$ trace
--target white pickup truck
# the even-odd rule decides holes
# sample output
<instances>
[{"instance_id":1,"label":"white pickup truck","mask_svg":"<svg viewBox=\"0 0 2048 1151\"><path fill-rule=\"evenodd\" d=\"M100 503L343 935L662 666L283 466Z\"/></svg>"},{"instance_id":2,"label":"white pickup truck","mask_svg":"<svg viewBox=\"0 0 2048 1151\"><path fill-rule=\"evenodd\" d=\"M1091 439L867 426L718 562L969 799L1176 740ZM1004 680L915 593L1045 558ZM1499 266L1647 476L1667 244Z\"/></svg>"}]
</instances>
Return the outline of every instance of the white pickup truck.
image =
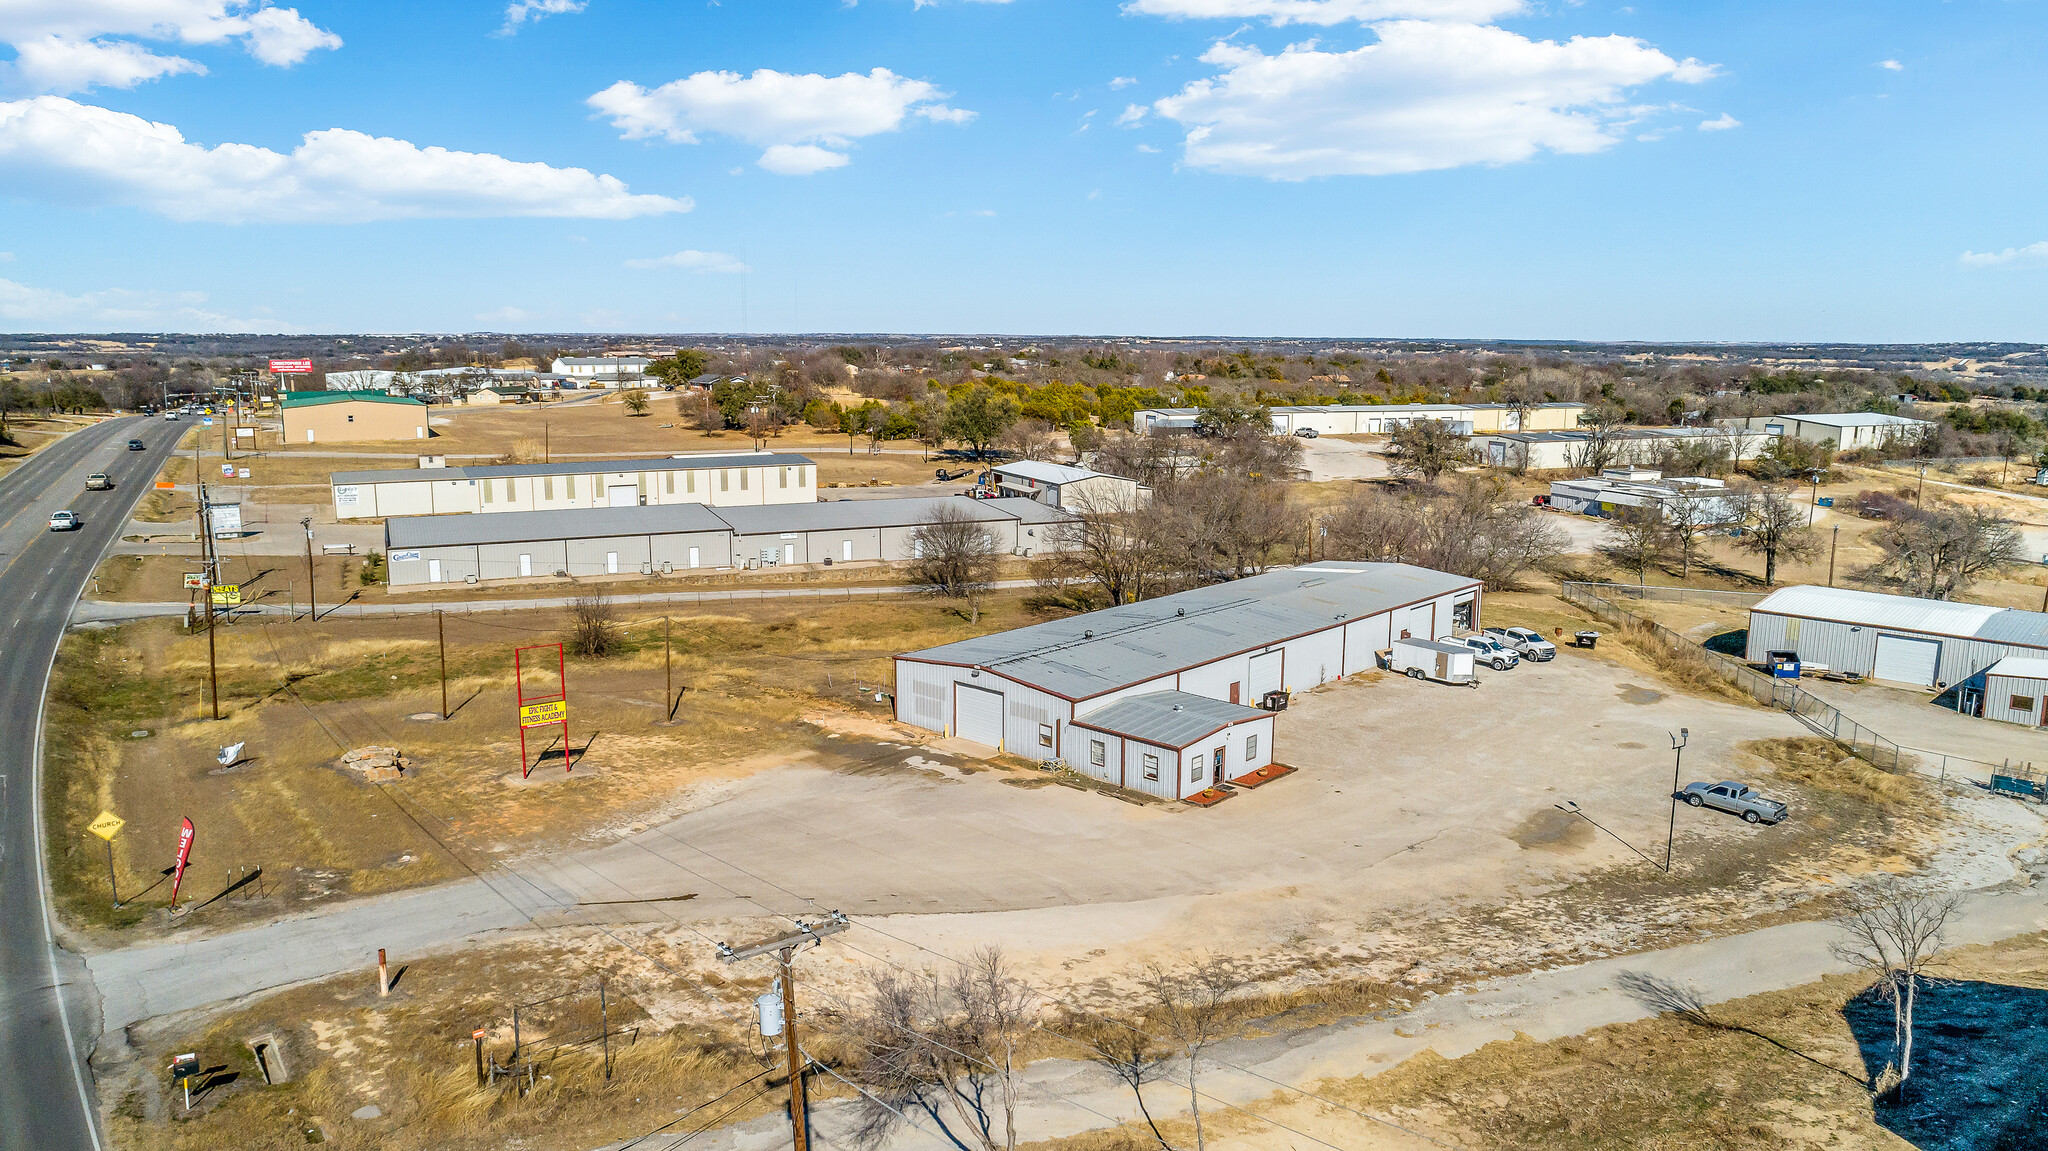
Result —
<instances>
[{"instance_id":1,"label":"white pickup truck","mask_svg":"<svg viewBox=\"0 0 2048 1151\"><path fill-rule=\"evenodd\" d=\"M1512 626L1507 628L1489 627L1484 629L1484 634L1517 653L1521 658L1535 662L1546 662L1555 658L1557 651L1556 646L1532 628Z\"/></svg>"}]
</instances>

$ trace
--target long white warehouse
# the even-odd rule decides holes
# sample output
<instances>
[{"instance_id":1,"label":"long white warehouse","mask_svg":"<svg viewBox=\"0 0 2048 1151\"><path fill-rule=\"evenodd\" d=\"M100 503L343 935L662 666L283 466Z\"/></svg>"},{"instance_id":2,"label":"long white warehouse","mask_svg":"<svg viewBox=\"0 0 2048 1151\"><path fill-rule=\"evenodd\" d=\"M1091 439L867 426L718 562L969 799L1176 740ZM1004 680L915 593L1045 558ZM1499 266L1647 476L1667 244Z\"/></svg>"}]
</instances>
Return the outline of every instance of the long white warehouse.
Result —
<instances>
[{"instance_id":1,"label":"long white warehouse","mask_svg":"<svg viewBox=\"0 0 2048 1151\"><path fill-rule=\"evenodd\" d=\"M1239 711L1277 691L1302 690L1376 666L1374 655L1400 637L1434 639L1479 628L1481 584L1470 578L1403 564L1320 562L897 656L895 716L903 722L1040 761L1060 757L1075 769L1115 784L1178 800L1215 782L1219 765L1229 779L1270 761L1272 736ZM1219 708L1191 709L1177 694L1209 700Z\"/></svg>"},{"instance_id":2,"label":"long white warehouse","mask_svg":"<svg viewBox=\"0 0 2048 1151\"><path fill-rule=\"evenodd\" d=\"M2008 657L2048 658L2048 614L1973 604L1804 585L1779 589L1750 608L1746 658L1761 663L1770 651L1795 651L1802 662L1914 687L1943 689L1970 679Z\"/></svg>"},{"instance_id":3,"label":"long white warehouse","mask_svg":"<svg viewBox=\"0 0 2048 1151\"><path fill-rule=\"evenodd\" d=\"M687 504L721 507L815 502L816 466L808 457L794 453L744 452L691 454L643 459L586 460L557 463L390 469L333 473L329 479L337 519L489 512L519 512Z\"/></svg>"}]
</instances>

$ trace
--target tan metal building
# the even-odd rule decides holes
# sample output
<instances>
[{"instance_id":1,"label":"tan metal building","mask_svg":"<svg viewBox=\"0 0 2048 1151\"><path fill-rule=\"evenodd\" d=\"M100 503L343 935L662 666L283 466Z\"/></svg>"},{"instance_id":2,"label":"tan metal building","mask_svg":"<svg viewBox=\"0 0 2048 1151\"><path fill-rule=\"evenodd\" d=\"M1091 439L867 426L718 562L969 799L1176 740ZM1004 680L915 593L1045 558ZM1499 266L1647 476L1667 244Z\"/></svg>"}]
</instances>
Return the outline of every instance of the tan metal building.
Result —
<instances>
[{"instance_id":1,"label":"tan metal building","mask_svg":"<svg viewBox=\"0 0 2048 1151\"><path fill-rule=\"evenodd\" d=\"M329 480L337 519L465 513L523 512L677 504L740 506L817 502L816 465L807 457L791 452L690 453L649 459L597 460L462 467L435 466L332 473Z\"/></svg>"},{"instance_id":2,"label":"tan metal building","mask_svg":"<svg viewBox=\"0 0 2048 1151\"><path fill-rule=\"evenodd\" d=\"M428 406L418 400L371 392L287 392L279 394L283 438L286 444L424 439L429 435Z\"/></svg>"}]
</instances>

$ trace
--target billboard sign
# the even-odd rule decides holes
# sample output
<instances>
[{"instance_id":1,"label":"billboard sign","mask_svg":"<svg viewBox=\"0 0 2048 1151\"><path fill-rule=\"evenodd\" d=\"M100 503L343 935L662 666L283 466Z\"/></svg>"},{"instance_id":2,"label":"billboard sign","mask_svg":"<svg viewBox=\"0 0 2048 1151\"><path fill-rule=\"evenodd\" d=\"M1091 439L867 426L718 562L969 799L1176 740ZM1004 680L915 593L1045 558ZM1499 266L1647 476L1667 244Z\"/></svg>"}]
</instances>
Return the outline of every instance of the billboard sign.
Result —
<instances>
[{"instance_id":1,"label":"billboard sign","mask_svg":"<svg viewBox=\"0 0 2048 1151\"><path fill-rule=\"evenodd\" d=\"M269 370L274 374L310 374L313 370L312 360L308 359L271 359L269 363Z\"/></svg>"},{"instance_id":2,"label":"billboard sign","mask_svg":"<svg viewBox=\"0 0 2048 1151\"><path fill-rule=\"evenodd\" d=\"M192 590L203 590L208 586L205 573L184 573L184 588Z\"/></svg>"},{"instance_id":3,"label":"billboard sign","mask_svg":"<svg viewBox=\"0 0 2048 1151\"><path fill-rule=\"evenodd\" d=\"M183 874L186 869L195 836L195 829L189 818L183 818L176 860L171 906L176 907Z\"/></svg>"},{"instance_id":4,"label":"billboard sign","mask_svg":"<svg viewBox=\"0 0 2048 1151\"><path fill-rule=\"evenodd\" d=\"M241 589L239 585L214 585L211 589L211 595L212 603L217 606L239 606L242 602Z\"/></svg>"},{"instance_id":5,"label":"billboard sign","mask_svg":"<svg viewBox=\"0 0 2048 1151\"><path fill-rule=\"evenodd\" d=\"M240 534L244 529L240 503L216 503L209 505L212 530L216 534Z\"/></svg>"}]
</instances>

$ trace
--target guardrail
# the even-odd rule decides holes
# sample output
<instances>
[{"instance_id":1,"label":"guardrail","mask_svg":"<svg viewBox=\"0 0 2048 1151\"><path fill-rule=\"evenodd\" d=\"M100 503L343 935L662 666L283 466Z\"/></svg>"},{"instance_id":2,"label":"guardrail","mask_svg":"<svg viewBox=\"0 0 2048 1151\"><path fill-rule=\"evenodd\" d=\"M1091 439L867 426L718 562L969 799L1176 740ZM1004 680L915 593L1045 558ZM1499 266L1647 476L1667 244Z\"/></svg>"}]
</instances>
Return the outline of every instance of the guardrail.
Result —
<instances>
[{"instance_id":1,"label":"guardrail","mask_svg":"<svg viewBox=\"0 0 2048 1151\"><path fill-rule=\"evenodd\" d=\"M1922 766L1904 747L1842 714L1839 709L1799 687L1797 683L1764 675L1746 664L1702 647L1671 629L1627 610L1598 592L1628 586L1570 581L1562 585L1564 599L1620 624L1642 628L1673 649L1700 655L1723 679L1748 693L1756 702L1788 712L1812 730L1845 746L1852 754L1881 769L1894 772L1922 771ZM1654 589L1675 592L1685 589Z\"/></svg>"}]
</instances>

